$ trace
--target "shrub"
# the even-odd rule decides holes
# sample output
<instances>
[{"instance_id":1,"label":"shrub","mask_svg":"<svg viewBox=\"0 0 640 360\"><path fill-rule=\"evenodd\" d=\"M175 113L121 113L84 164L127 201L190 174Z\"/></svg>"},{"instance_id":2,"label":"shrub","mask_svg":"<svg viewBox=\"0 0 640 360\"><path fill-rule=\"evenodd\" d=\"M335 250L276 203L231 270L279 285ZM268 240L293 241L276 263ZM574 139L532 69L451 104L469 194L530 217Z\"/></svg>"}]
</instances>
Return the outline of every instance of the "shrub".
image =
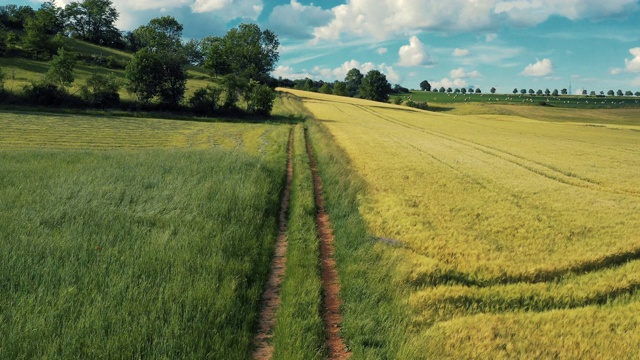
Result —
<instances>
[{"instance_id":1,"label":"shrub","mask_svg":"<svg viewBox=\"0 0 640 360\"><path fill-rule=\"evenodd\" d=\"M207 88L201 88L195 91L194 93L188 101L189 105L193 112L199 115L212 115L216 113L219 109L219 101L221 97L221 90L217 88L210 86L205 87Z\"/></svg>"},{"instance_id":2,"label":"shrub","mask_svg":"<svg viewBox=\"0 0 640 360\"><path fill-rule=\"evenodd\" d=\"M401 105L403 101L404 100L400 97L396 97L392 99L392 103L396 105Z\"/></svg>"},{"instance_id":3,"label":"shrub","mask_svg":"<svg viewBox=\"0 0 640 360\"><path fill-rule=\"evenodd\" d=\"M106 108L117 106L121 100L118 91L120 87L117 78L113 75L106 76L99 74L94 74L87 80L86 84L81 87L80 92L80 96L85 102L97 107Z\"/></svg>"},{"instance_id":4,"label":"shrub","mask_svg":"<svg viewBox=\"0 0 640 360\"><path fill-rule=\"evenodd\" d=\"M266 116L270 115L276 96L276 92L272 89L265 85L260 84L258 85L254 85L252 90L250 94L250 98L245 100L247 100L247 110L252 113Z\"/></svg>"},{"instance_id":5,"label":"shrub","mask_svg":"<svg viewBox=\"0 0 640 360\"><path fill-rule=\"evenodd\" d=\"M406 103L407 106L424 110L427 110L428 108L428 104L427 102L419 101L408 100Z\"/></svg>"},{"instance_id":6,"label":"shrub","mask_svg":"<svg viewBox=\"0 0 640 360\"><path fill-rule=\"evenodd\" d=\"M47 82L34 82L24 86L24 93L27 101L32 104L47 106L59 106L66 100L66 93L53 83Z\"/></svg>"}]
</instances>

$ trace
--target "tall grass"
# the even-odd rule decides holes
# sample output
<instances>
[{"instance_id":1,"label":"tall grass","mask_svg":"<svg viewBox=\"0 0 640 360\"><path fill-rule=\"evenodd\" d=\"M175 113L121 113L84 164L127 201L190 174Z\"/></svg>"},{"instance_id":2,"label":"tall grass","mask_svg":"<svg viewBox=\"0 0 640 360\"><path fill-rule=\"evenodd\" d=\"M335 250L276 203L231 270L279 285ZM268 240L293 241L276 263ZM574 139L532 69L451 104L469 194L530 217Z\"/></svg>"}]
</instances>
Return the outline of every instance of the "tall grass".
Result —
<instances>
[{"instance_id":1,"label":"tall grass","mask_svg":"<svg viewBox=\"0 0 640 360\"><path fill-rule=\"evenodd\" d=\"M315 203L310 164L305 148L303 125L295 126L293 162L294 174L292 185L291 202L289 216L286 270L281 292L281 302L277 315L277 322L274 339L274 359L322 359L326 357L325 340L326 336L322 316L322 287L319 270L319 242L316 234L315 217Z\"/></svg>"},{"instance_id":2,"label":"tall grass","mask_svg":"<svg viewBox=\"0 0 640 360\"><path fill-rule=\"evenodd\" d=\"M243 152L176 150L117 151L57 150L0 150L0 304L0 358L212 358L243 359L250 354L253 329L273 245L285 159L284 140L269 144L267 156L253 156Z\"/></svg>"}]
</instances>

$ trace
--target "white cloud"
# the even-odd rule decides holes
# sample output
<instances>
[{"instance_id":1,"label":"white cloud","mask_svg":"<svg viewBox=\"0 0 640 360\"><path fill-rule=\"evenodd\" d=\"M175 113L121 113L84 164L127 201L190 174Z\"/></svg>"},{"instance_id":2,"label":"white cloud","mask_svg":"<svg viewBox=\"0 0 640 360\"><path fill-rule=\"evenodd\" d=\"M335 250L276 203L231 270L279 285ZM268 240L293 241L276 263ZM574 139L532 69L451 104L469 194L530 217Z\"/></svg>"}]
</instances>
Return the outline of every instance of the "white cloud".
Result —
<instances>
[{"instance_id":1,"label":"white cloud","mask_svg":"<svg viewBox=\"0 0 640 360\"><path fill-rule=\"evenodd\" d=\"M463 0L414 0L392 1L366 0L347 0L346 3L332 8L333 19L329 24L315 28L314 33L316 40L336 40L344 34L356 36L371 36L377 39L386 39L398 34L406 34L417 30L454 32L469 31L495 31L503 26L532 26L543 22L552 16L564 17L572 20L581 19L598 19L626 14L637 7L637 0ZM486 38L489 41L496 38L492 35Z\"/></svg>"},{"instance_id":2,"label":"white cloud","mask_svg":"<svg viewBox=\"0 0 640 360\"><path fill-rule=\"evenodd\" d=\"M635 47L637 48L632 48L628 51L634 56L631 60L625 58L625 68L614 68L609 72L613 75L618 75L624 73L635 73L640 72L640 47Z\"/></svg>"},{"instance_id":3,"label":"white cloud","mask_svg":"<svg viewBox=\"0 0 640 360\"><path fill-rule=\"evenodd\" d=\"M313 37L313 28L325 25L332 19L333 15L330 10L325 10L312 4L308 6L303 5L295 0L291 0L290 4L284 5L279 5L275 7L269 17L268 24L270 28L279 35L292 38L303 39L309 39Z\"/></svg>"},{"instance_id":4,"label":"white cloud","mask_svg":"<svg viewBox=\"0 0 640 360\"><path fill-rule=\"evenodd\" d=\"M386 75L387 78L390 83L401 83L403 79L403 77L396 72L393 68L392 66L387 66L387 65L383 63L378 66L379 71Z\"/></svg>"},{"instance_id":5,"label":"white cloud","mask_svg":"<svg viewBox=\"0 0 640 360\"><path fill-rule=\"evenodd\" d=\"M481 74L477 71L472 71L467 73L465 69L463 68L459 68L450 71L450 76L453 78L476 78L481 77Z\"/></svg>"},{"instance_id":6,"label":"white cloud","mask_svg":"<svg viewBox=\"0 0 640 360\"><path fill-rule=\"evenodd\" d=\"M453 53L453 56L458 57L463 57L469 55L469 53L470 53L468 49L464 49L456 48Z\"/></svg>"},{"instance_id":7,"label":"white cloud","mask_svg":"<svg viewBox=\"0 0 640 360\"><path fill-rule=\"evenodd\" d=\"M416 36L412 36L409 40L409 45L405 45L400 48L399 53L399 59L398 66L410 67L415 66L427 65L429 58L427 54L423 44Z\"/></svg>"},{"instance_id":8,"label":"white cloud","mask_svg":"<svg viewBox=\"0 0 640 360\"><path fill-rule=\"evenodd\" d=\"M388 52L388 49L386 48L378 48L377 51L378 54L381 55L382 55Z\"/></svg>"},{"instance_id":9,"label":"white cloud","mask_svg":"<svg viewBox=\"0 0 640 360\"><path fill-rule=\"evenodd\" d=\"M491 42L495 41L498 37L498 35L494 33L490 33L492 34L487 34L485 37L485 41L487 42Z\"/></svg>"},{"instance_id":10,"label":"white cloud","mask_svg":"<svg viewBox=\"0 0 640 360\"><path fill-rule=\"evenodd\" d=\"M547 76L553 73L553 65L550 59L545 58L542 60L537 60L535 64L530 64L525 68L521 74L526 76L530 76L539 77Z\"/></svg>"},{"instance_id":11,"label":"white cloud","mask_svg":"<svg viewBox=\"0 0 640 360\"><path fill-rule=\"evenodd\" d=\"M364 75L372 70L378 70L387 76L388 82L395 83L402 83L403 77L391 66L389 66L384 63L377 65L371 62L361 63L354 59L352 59L335 68L329 68L317 66L310 71L306 70L298 71L292 67L283 65L279 66L272 72L272 76L285 78L293 80L308 78L316 80L332 81L335 80L344 80L348 71L354 68L358 69Z\"/></svg>"},{"instance_id":12,"label":"white cloud","mask_svg":"<svg viewBox=\"0 0 640 360\"><path fill-rule=\"evenodd\" d=\"M632 81L632 85L635 86L640 86L640 77L637 78Z\"/></svg>"},{"instance_id":13,"label":"white cloud","mask_svg":"<svg viewBox=\"0 0 640 360\"><path fill-rule=\"evenodd\" d=\"M292 68L288 66L284 66L280 65L271 74L276 78L281 77L287 79L296 80L294 79L314 78L314 75L306 72L297 72Z\"/></svg>"},{"instance_id":14,"label":"white cloud","mask_svg":"<svg viewBox=\"0 0 640 360\"><path fill-rule=\"evenodd\" d=\"M450 88L454 89L457 88L468 88L469 86L468 82L462 79L455 79L451 80L448 78L443 78L442 80L438 81L432 82L432 88L438 88L444 87L445 89Z\"/></svg>"},{"instance_id":15,"label":"white cloud","mask_svg":"<svg viewBox=\"0 0 640 360\"><path fill-rule=\"evenodd\" d=\"M194 13L204 13L215 12L219 14L224 14L224 17L231 19L240 18L245 18L256 19L261 13L264 7L262 0L195 0L191 6ZM188 0L175 0L174 2L183 4L188 3Z\"/></svg>"}]
</instances>

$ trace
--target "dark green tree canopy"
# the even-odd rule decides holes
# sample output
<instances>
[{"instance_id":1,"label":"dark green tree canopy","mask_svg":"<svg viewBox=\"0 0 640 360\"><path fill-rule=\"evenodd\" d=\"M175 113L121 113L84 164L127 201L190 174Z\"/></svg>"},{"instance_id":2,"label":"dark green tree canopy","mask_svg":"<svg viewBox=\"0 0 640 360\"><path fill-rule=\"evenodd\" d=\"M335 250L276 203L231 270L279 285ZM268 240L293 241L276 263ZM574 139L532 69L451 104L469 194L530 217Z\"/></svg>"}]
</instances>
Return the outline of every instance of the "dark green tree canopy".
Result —
<instances>
[{"instance_id":1,"label":"dark green tree canopy","mask_svg":"<svg viewBox=\"0 0 640 360\"><path fill-rule=\"evenodd\" d=\"M265 82L269 77L270 72L274 70L279 57L278 48L280 44L276 35L270 30L261 30L256 24L241 24L236 28L229 30L224 37L212 37L203 39L202 47L205 54L204 66L213 74L222 76L230 74L243 78Z\"/></svg>"},{"instance_id":2,"label":"dark green tree canopy","mask_svg":"<svg viewBox=\"0 0 640 360\"><path fill-rule=\"evenodd\" d=\"M64 11L67 29L72 35L93 43L110 46L117 44L121 41L121 35L115 24L119 16L111 0L83 0L70 3L65 7Z\"/></svg>"},{"instance_id":3,"label":"dark green tree canopy","mask_svg":"<svg viewBox=\"0 0 640 360\"><path fill-rule=\"evenodd\" d=\"M386 76L377 70L372 70L367 73L367 75L362 79L362 83L360 91L362 96L362 98L377 101L383 102L387 102L389 98L389 94L392 92L392 88L389 82L387 81Z\"/></svg>"},{"instance_id":4,"label":"dark green tree canopy","mask_svg":"<svg viewBox=\"0 0 640 360\"><path fill-rule=\"evenodd\" d=\"M347 90L347 94L352 97L357 96L360 90L361 85L364 75L357 68L353 68L347 72L345 79L345 83Z\"/></svg>"},{"instance_id":5,"label":"dark green tree canopy","mask_svg":"<svg viewBox=\"0 0 640 360\"><path fill-rule=\"evenodd\" d=\"M424 91L431 91L431 84L426 80L425 80L420 83L420 89Z\"/></svg>"}]
</instances>

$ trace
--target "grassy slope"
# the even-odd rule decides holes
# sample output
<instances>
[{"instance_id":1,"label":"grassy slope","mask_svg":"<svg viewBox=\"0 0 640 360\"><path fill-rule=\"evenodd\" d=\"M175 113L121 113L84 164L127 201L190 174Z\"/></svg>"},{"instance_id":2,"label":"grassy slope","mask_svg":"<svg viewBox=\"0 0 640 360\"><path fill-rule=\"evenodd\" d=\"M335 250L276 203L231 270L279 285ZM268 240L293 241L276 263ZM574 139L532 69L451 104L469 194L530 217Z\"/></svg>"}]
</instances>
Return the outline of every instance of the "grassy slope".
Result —
<instances>
[{"instance_id":1,"label":"grassy slope","mask_svg":"<svg viewBox=\"0 0 640 360\"><path fill-rule=\"evenodd\" d=\"M3 114L14 135L0 140L0 285L3 296L0 301L0 358L90 358L99 355L110 357L193 358L245 358L250 352L253 328L273 244L285 161L286 127L254 125L262 130L254 135L250 125L230 129L218 124L73 117L39 116L32 122L13 121L10 114ZM184 139L229 138L230 144L205 141L209 150L182 149L201 147L202 142L173 141L171 136L183 126L187 129ZM99 141L101 151L87 150L87 138L100 137L102 128L111 134ZM152 150L136 150L145 136L154 141ZM39 126L36 120L51 124L59 135L47 138L50 128ZM30 135L30 143L21 142L20 122ZM127 151L108 146L122 144ZM223 148L238 148L231 153ZM228 136L215 137L220 131ZM38 142L38 133L45 139Z\"/></svg>"},{"instance_id":2,"label":"grassy slope","mask_svg":"<svg viewBox=\"0 0 640 360\"><path fill-rule=\"evenodd\" d=\"M5 83L5 89L12 91L21 91L23 86L40 79L47 71L49 67L48 62L14 58L0 58L0 66L7 76ZM76 39L67 39L67 46L77 53L90 56L105 57L111 56L121 63L126 64L131 58L133 54L126 52L117 50L89 43ZM105 68L95 65L88 65L79 61L74 70L74 76L75 80L69 91L71 94L77 92L90 76L94 74L114 74L124 85L125 81L125 72L121 69L113 69ZM196 90L211 84L207 73L202 69L195 67L188 67L188 72L187 89L184 97L188 97ZM131 98L130 94L123 88L120 91L121 99L125 100Z\"/></svg>"}]
</instances>

